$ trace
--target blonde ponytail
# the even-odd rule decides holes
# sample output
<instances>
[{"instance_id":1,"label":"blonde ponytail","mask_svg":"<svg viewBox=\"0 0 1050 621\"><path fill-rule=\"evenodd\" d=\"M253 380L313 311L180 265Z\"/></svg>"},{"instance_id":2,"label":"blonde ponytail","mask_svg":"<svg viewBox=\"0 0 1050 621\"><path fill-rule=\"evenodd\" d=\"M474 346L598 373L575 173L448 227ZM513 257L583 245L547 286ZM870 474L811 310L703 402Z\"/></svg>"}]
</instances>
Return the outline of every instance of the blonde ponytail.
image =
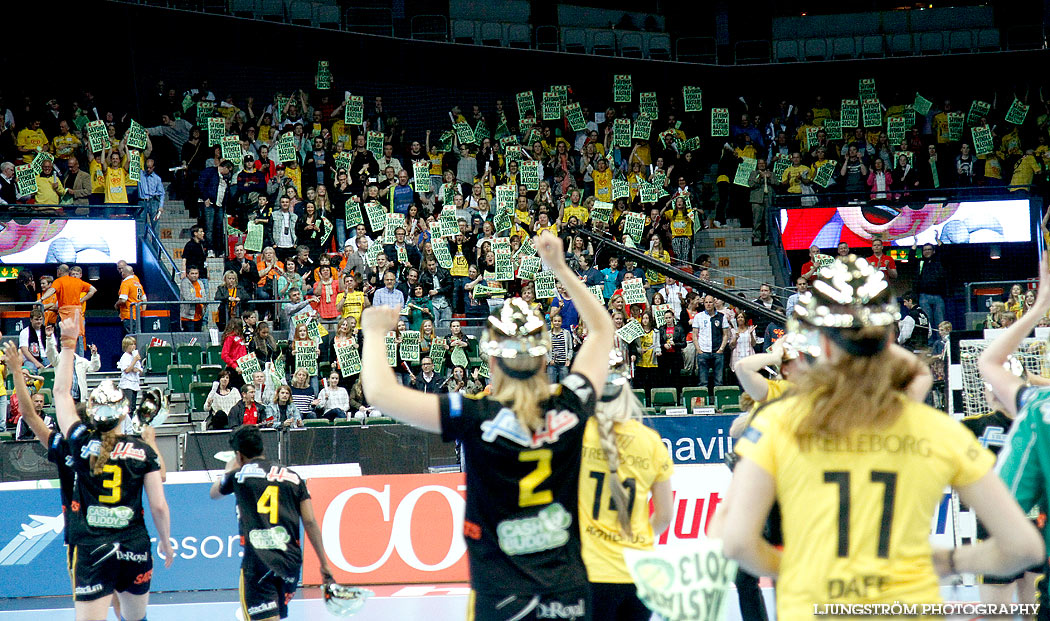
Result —
<instances>
[{"instance_id":1,"label":"blonde ponytail","mask_svg":"<svg viewBox=\"0 0 1050 621\"><path fill-rule=\"evenodd\" d=\"M499 359L492 358L498 364L490 364L492 387L491 398L510 408L523 426L532 431L540 430L545 423L544 413L540 409L540 403L550 397L551 389L543 368L545 361L544 357L530 357L520 356L515 358ZM526 379L517 379L510 377L500 369L500 363L515 371L524 371L535 370L534 374Z\"/></svg>"},{"instance_id":2,"label":"blonde ponytail","mask_svg":"<svg viewBox=\"0 0 1050 621\"><path fill-rule=\"evenodd\" d=\"M631 518L629 507L629 498L618 473L620 462L618 445L614 425L618 423L641 418L641 405L634 394L626 385L612 402L600 402L595 413L601 447L605 455L610 476L609 485L613 502L616 508L621 529L628 537L632 537Z\"/></svg>"},{"instance_id":3,"label":"blonde ponytail","mask_svg":"<svg viewBox=\"0 0 1050 621\"><path fill-rule=\"evenodd\" d=\"M93 475L102 475L104 467L107 463L120 435L120 431L119 426L102 434L102 440L98 456L92 456L90 462Z\"/></svg>"}]
</instances>

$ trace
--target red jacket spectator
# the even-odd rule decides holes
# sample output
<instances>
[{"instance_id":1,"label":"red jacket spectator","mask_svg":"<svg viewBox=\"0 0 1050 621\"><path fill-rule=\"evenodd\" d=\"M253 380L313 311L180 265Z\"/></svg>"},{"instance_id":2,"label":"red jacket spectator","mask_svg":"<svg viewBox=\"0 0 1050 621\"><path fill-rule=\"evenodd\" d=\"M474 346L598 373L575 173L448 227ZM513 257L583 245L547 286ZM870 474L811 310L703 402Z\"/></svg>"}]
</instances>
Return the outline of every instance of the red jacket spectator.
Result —
<instances>
[{"instance_id":1,"label":"red jacket spectator","mask_svg":"<svg viewBox=\"0 0 1050 621\"><path fill-rule=\"evenodd\" d=\"M228 366L235 370L237 369L237 361L248 353L246 346L241 335L237 334L228 334L225 338L222 349L221 358Z\"/></svg>"}]
</instances>

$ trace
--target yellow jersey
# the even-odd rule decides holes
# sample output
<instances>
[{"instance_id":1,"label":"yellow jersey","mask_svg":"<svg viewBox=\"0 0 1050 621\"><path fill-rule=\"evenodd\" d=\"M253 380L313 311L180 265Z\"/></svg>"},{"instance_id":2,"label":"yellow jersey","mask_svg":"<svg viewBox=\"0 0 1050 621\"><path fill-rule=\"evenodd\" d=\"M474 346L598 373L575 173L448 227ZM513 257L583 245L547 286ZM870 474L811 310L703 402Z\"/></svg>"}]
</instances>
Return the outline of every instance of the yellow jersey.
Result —
<instances>
[{"instance_id":1,"label":"yellow jersey","mask_svg":"<svg viewBox=\"0 0 1050 621\"><path fill-rule=\"evenodd\" d=\"M567 205L562 214L561 223L566 224L569 218L575 215L581 225L588 223L590 212L587 208L581 205L577 206L571 205Z\"/></svg>"},{"instance_id":2,"label":"yellow jersey","mask_svg":"<svg viewBox=\"0 0 1050 621\"><path fill-rule=\"evenodd\" d=\"M691 238L693 234L692 220L688 213L681 213L676 210L669 209L664 212L664 217L670 221L671 232L673 237L687 237Z\"/></svg>"},{"instance_id":3,"label":"yellow jersey","mask_svg":"<svg viewBox=\"0 0 1050 621\"><path fill-rule=\"evenodd\" d=\"M903 397L901 415L885 429L860 428L841 438L796 437L794 431L809 410L806 396L788 397L761 409L735 446L735 451L773 476L782 518L784 545L777 588L777 617L783 619L812 618L814 603L929 603L941 601L938 577L932 564L929 536L931 519L947 485L962 487L974 483L990 471L996 459L963 425L934 409Z\"/></svg>"},{"instance_id":4,"label":"yellow jersey","mask_svg":"<svg viewBox=\"0 0 1050 621\"><path fill-rule=\"evenodd\" d=\"M612 192L612 180L613 172L610 166L603 171L595 169L591 174L594 184L595 199L606 202L612 202L611 196Z\"/></svg>"},{"instance_id":5,"label":"yellow jersey","mask_svg":"<svg viewBox=\"0 0 1050 621\"><path fill-rule=\"evenodd\" d=\"M781 397L792 385L789 381L780 379L767 379L767 397L762 403L770 402Z\"/></svg>"},{"instance_id":6,"label":"yellow jersey","mask_svg":"<svg viewBox=\"0 0 1050 621\"><path fill-rule=\"evenodd\" d=\"M123 167L109 167L105 170L104 177L104 191L106 204L128 204L128 199L126 187L127 181L127 173Z\"/></svg>"},{"instance_id":7,"label":"yellow jersey","mask_svg":"<svg viewBox=\"0 0 1050 621\"><path fill-rule=\"evenodd\" d=\"M653 483L669 480L673 472L673 463L665 445L655 431L634 420L615 424L620 462L618 472L628 493L631 529L631 538L620 532L618 517L608 486L608 464L601 446L596 417L587 422L583 438L583 450L579 482L579 514L582 554L590 583L633 583L622 555L622 548L652 549L654 536L649 520L648 496Z\"/></svg>"},{"instance_id":8,"label":"yellow jersey","mask_svg":"<svg viewBox=\"0 0 1050 621\"><path fill-rule=\"evenodd\" d=\"M365 297L363 292L355 290L351 292L343 292L338 294L336 300L337 307L341 309L340 318L353 317L357 323L360 323L361 314L363 310Z\"/></svg>"},{"instance_id":9,"label":"yellow jersey","mask_svg":"<svg viewBox=\"0 0 1050 621\"><path fill-rule=\"evenodd\" d=\"M96 160L92 159L89 165L89 175L91 179L91 183L92 193L96 194L100 194L104 193L105 177L100 163Z\"/></svg>"}]
</instances>

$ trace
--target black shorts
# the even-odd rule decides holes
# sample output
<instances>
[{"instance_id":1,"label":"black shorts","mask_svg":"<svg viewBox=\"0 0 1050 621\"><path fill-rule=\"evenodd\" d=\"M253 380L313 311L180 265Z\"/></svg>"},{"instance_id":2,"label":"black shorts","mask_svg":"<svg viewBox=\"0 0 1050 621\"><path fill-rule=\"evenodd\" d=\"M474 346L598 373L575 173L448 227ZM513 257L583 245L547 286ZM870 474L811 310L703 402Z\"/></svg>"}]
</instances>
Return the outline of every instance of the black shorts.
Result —
<instances>
[{"instance_id":1,"label":"black shorts","mask_svg":"<svg viewBox=\"0 0 1050 621\"><path fill-rule=\"evenodd\" d=\"M75 601L92 601L109 596L114 592L142 595L149 592L153 570L153 562L149 538L137 541L123 542L78 544L73 547L71 566L72 570Z\"/></svg>"},{"instance_id":2,"label":"black shorts","mask_svg":"<svg viewBox=\"0 0 1050 621\"><path fill-rule=\"evenodd\" d=\"M543 594L481 594L472 590L470 594L467 621L534 621L542 619L555 619L579 621L590 621L599 617L592 617L590 588L586 586L559 592Z\"/></svg>"},{"instance_id":3,"label":"black shorts","mask_svg":"<svg viewBox=\"0 0 1050 621\"><path fill-rule=\"evenodd\" d=\"M244 618L253 621L257 621L277 616L283 619L288 616L288 604L294 596L299 580L298 576L286 578L276 574L260 562L246 557L242 563L240 583L240 595Z\"/></svg>"},{"instance_id":4,"label":"black shorts","mask_svg":"<svg viewBox=\"0 0 1050 621\"><path fill-rule=\"evenodd\" d=\"M590 583L593 604L592 611L593 618L597 620L630 621L649 621L653 614L641 601L637 595L637 587L632 583L595 583Z\"/></svg>"}]
</instances>

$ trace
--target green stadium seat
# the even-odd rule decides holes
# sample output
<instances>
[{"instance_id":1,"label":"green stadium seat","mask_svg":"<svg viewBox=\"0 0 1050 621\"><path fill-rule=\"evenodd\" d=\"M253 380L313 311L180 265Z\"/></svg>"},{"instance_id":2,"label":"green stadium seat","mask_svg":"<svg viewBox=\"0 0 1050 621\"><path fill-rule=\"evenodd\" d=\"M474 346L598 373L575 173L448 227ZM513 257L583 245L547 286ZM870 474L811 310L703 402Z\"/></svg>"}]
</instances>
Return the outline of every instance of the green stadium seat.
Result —
<instances>
[{"instance_id":1,"label":"green stadium seat","mask_svg":"<svg viewBox=\"0 0 1050 621\"><path fill-rule=\"evenodd\" d=\"M43 385L46 387L52 387L54 384L55 368L44 368L39 370L36 374L43 377Z\"/></svg>"},{"instance_id":2,"label":"green stadium seat","mask_svg":"<svg viewBox=\"0 0 1050 621\"><path fill-rule=\"evenodd\" d=\"M12 432L0 432L0 442L7 442L14 441L15 437Z\"/></svg>"},{"instance_id":3,"label":"green stadium seat","mask_svg":"<svg viewBox=\"0 0 1050 621\"><path fill-rule=\"evenodd\" d=\"M672 387L653 387L650 392L651 403L652 407L675 406L678 404L678 397L677 390Z\"/></svg>"},{"instance_id":4,"label":"green stadium seat","mask_svg":"<svg viewBox=\"0 0 1050 621\"><path fill-rule=\"evenodd\" d=\"M176 360L179 365L189 365L194 368L199 367L202 363L203 359L202 355L203 349L199 344L184 344L177 347L176 354Z\"/></svg>"},{"instance_id":5,"label":"green stadium seat","mask_svg":"<svg viewBox=\"0 0 1050 621\"><path fill-rule=\"evenodd\" d=\"M656 408L650 407L644 407L643 410L643 416L656 416L662 413Z\"/></svg>"},{"instance_id":6,"label":"green stadium seat","mask_svg":"<svg viewBox=\"0 0 1050 621\"><path fill-rule=\"evenodd\" d=\"M693 403L694 398L701 397L704 403L708 403L709 395L707 387L685 387L682 391L682 399L683 405L688 408L689 412L692 413Z\"/></svg>"},{"instance_id":7,"label":"green stadium seat","mask_svg":"<svg viewBox=\"0 0 1050 621\"><path fill-rule=\"evenodd\" d=\"M375 417L370 417L366 419L363 422L364 425L383 425L396 424L395 420L389 417L383 416L379 416Z\"/></svg>"},{"instance_id":8,"label":"green stadium seat","mask_svg":"<svg viewBox=\"0 0 1050 621\"><path fill-rule=\"evenodd\" d=\"M715 405L720 411L728 407L735 407L739 412L739 398L742 390L736 386L716 386L714 396Z\"/></svg>"},{"instance_id":9,"label":"green stadium seat","mask_svg":"<svg viewBox=\"0 0 1050 621\"><path fill-rule=\"evenodd\" d=\"M330 426L333 424L327 419L322 418L318 419L306 419L303 421L304 427L319 427Z\"/></svg>"},{"instance_id":10,"label":"green stadium seat","mask_svg":"<svg viewBox=\"0 0 1050 621\"><path fill-rule=\"evenodd\" d=\"M223 370L224 366L214 365L204 365L197 368L197 382L210 384L217 381L219 373Z\"/></svg>"},{"instance_id":11,"label":"green stadium seat","mask_svg":"<svg viewBox=\"0 0 1050 621\"><path fill-rule=\"evenodd\" d=\"M212 383L195 382L188 385L188 390L191 410L195 412L205 412L204 405L212 388Z\"/></svg>"},{"instance_id":12,"label":"green stadium seat","mask_svg":"<svg viewBox=\"0 0 1050 621\"><path fill-rule=\"evenodd\" d=\"M226 366L221 357L222 348L221 345L208 345L205 355L205 364L212 365Z\"/></svg>"},{"instance_id":13,"label":"green stadium seat","mask_svg":"<svg viewBox=\"0 0 1050 621\"><path fill-rule=\"evenodd\" d=\"M335 419L334 424L337 426L361 426L361 420L357 419Z\"/></svg>"},{"instance_id":14,"label":"green stadium seat","mask_svg":"<svg viewBox=\"0 0 1050 621\"><path fill-rule=\"evenodd\" d=\"M632 391L638 399L640 403L641 403L643 407L647 405L647 399L646 394L644 389L634 388Z\"/></svg>"},{"instance_id":15,"label":"green stadium seat","mask_svg":"<svg viewBox=\"0 0 1050 621\"><path fill-rule=\"evenodd\" d=\"M195 367L190 365L170 365L167 370L167 377L171 393L188 393L193 382L194 372Z\"/></svg>"},{"instance_id":16,"label":"green stadium seat","mask_svg":"<svg viewBox=\"0 0 1050 621\"><path fill-rule=\"evenodd\" d=\"M728 405L720 411L723 414L739 414L743 412L738 405Z\"/></svg>"},{"instance_id":17,"label":"green stadium seat","mask_svg":"<svg viewBox=\"0 0 1050 621\"><path fill-rule=\"evenodd\" d=\"M173 356L172 347L168 345L155 345L148 348L146 354L146 368L148 373L157 374L166 374L168 367L173 363Z\"/></svg>"}]
</instances>

